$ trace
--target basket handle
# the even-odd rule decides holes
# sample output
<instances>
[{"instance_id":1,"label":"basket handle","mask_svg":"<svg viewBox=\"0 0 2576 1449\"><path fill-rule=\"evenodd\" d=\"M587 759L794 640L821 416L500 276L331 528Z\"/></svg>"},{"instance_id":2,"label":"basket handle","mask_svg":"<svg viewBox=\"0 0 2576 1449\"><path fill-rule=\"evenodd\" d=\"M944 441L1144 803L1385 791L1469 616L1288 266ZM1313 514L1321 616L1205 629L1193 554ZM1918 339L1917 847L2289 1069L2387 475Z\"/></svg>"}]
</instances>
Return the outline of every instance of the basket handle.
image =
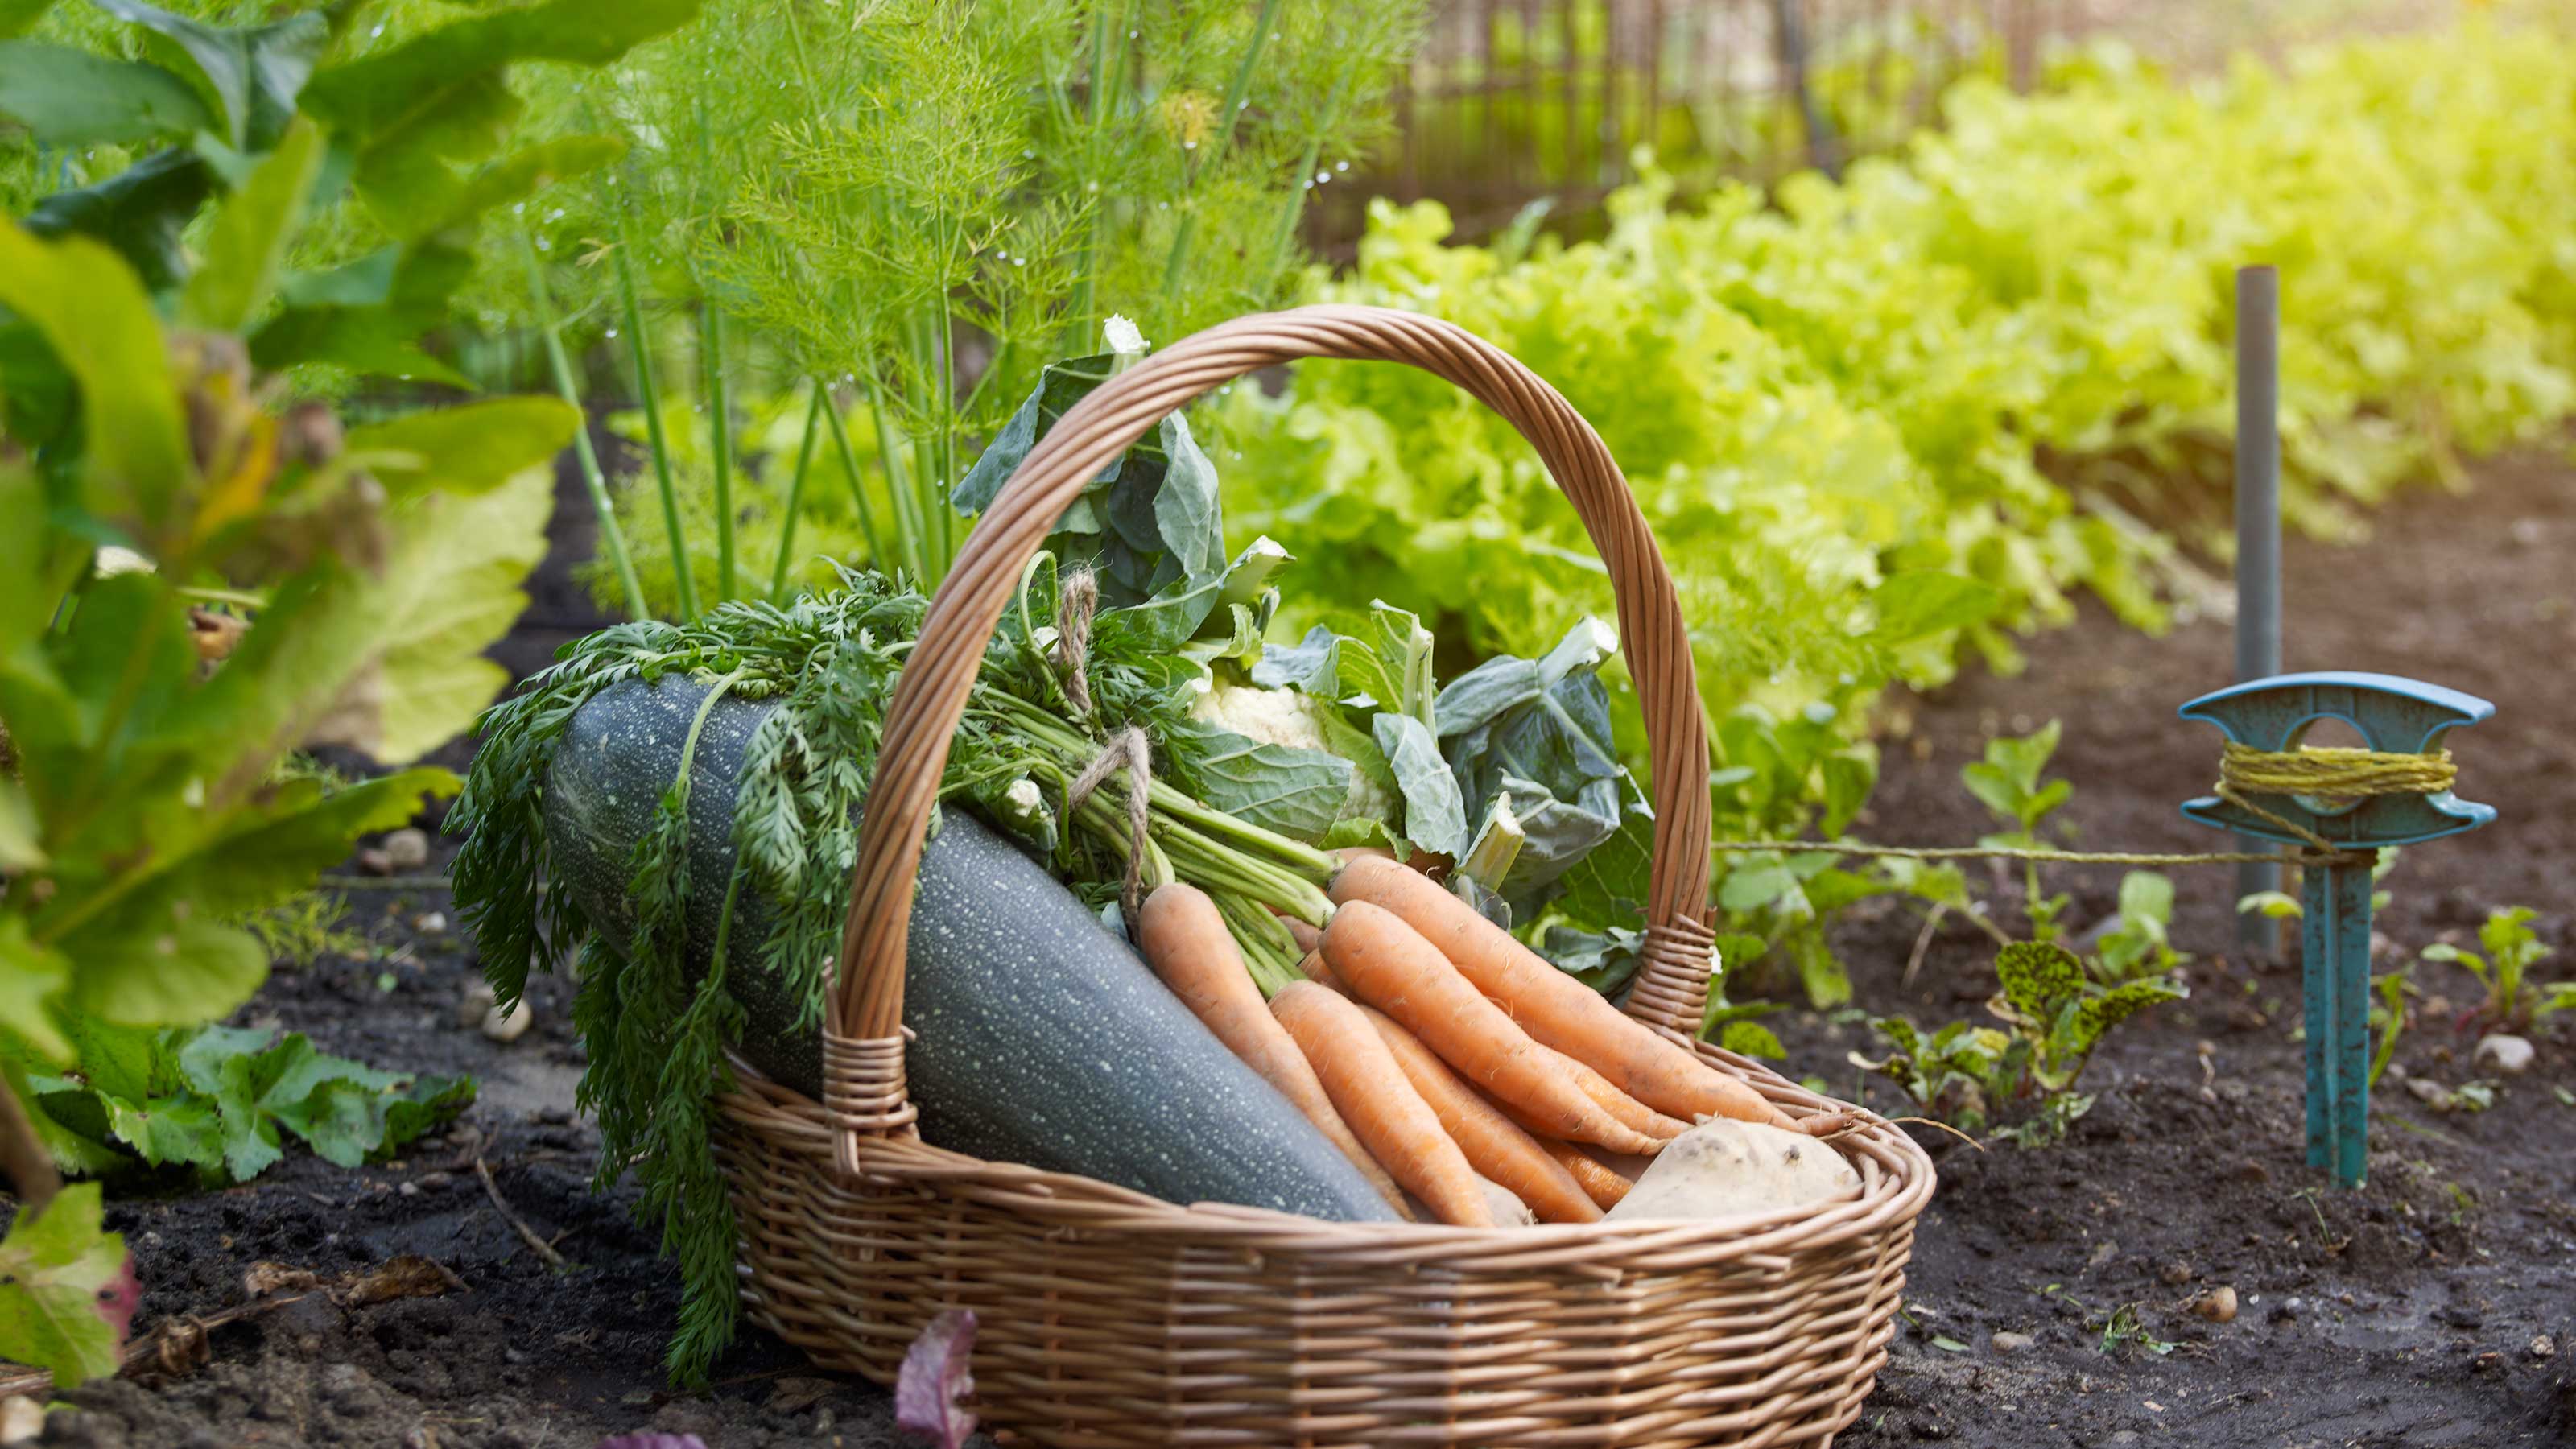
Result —
<instances>
[{"instance_id":1,"label":"basket handle","mask_svg":"<svg viewBox=\"0 0 2576 1449\"><path fill-rule=\"evenodd\" d=\"M1464 389L1512 423L1533 445L1582 518L1614 584L1623 642L1650 738L1655 829L1645 962L1626 1008L1637 1019L1691 1037L1699 1029L1710 973L1708 745L1683 612L1644 518L1604 443L1559 393L1501 350L1450 323L1407 311L1337 304L1242 317L1186 338L1109 379L1056 422L1022 462L966 541L930 606L885 718L879 760L859 830L835 990L826 1002L824 1100L840 1127L842 1162L855 1167L855 1133L902 1131L913 1119L900 1074L907 936L920 853L951 742L988 643L1030 560L1087 481L1161 420L1213 388L1259 369L1305 358L1396 361L1424 369Z\"/></svg>"}]
</instances>

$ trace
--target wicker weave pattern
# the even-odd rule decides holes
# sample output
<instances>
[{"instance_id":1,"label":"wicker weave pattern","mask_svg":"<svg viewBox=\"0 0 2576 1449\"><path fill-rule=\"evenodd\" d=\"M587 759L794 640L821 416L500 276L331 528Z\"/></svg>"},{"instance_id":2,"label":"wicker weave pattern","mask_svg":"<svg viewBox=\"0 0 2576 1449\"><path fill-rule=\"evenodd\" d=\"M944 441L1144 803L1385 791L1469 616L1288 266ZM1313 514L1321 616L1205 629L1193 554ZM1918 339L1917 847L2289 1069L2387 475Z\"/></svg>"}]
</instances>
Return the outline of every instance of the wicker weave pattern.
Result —
<instances>
[{"instance_id":1,"label":"wicker weave pattern","mask_svg":"<svg viewBox=\"0 0 2576 1449\"><path fill-rule=\"evenodd\" d=\"M1609 569L1651 744L1657 822L1645 965L1627 1008L1796 1115L1842 1109L1754 1063L1694 1041L1710 974L1707 748L1682 612L1644 521L1601 440L1554 390L1485 342L1434 318L1370 308L1320 307L1242 319L1187 339L1102 385L1034 448L968 541L932 607L893 700L858 847L837 990L826 1000L825 1106L765 1081L739 1062L720 1144L744 1237L744 1299L752 1318L831 1366L890 1381L910 1340L944 1307L972 1307L983 1320L973 1365L987 1422L1046 1445L1822 1446L1857 1414L1886 1352L1916 1218L1933 1188L1921 1148L1880 1119L1837 1141L1864 1181L1855 1199L1722 1222L1592 1224L1495 1231L1416 1224L1336 1224L1230 1205L1177 1206L1089 1179L967 1158L918 1141L903 1088L901 1018L906 933L924 827L973 672L1023 565L1084 481L1166 414L1228 379L1305 356L1402 361L1444 377L1493 407L1526 434L1581 515Z\"/></svg>"}]
</instances>

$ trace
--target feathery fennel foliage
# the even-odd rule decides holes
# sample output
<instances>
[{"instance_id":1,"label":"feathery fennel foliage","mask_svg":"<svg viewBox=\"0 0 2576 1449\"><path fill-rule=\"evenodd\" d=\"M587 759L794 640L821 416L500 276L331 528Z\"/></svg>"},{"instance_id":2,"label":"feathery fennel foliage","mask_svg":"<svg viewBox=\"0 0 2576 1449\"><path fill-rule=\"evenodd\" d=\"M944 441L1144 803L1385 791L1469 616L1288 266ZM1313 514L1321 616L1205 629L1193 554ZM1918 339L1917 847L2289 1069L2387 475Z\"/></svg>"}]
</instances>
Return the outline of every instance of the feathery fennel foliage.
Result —
<instances>
[{"instance_id":1,"label":"feathery fennel foliage","mask_svg":"<svg viewBox=\"0 0 2576 1449\"><path fill-rule=\"evenodd\" d=\"M1183 4L1173 0L887 0L861 6L716 0L690 28L638 52L609 83L572 75L529 92L568 131L607 128L628 140L629 158L607 181L535 219L540 249L559 262L548 281L586 328L619 331L618 352L639 341L654 385L641 388L659 493L666 461L694 452L711 465L696 476L672 475L670 507L630 490L625 501L652 607L680 614L725 595L710 525L740 502L716 486L718 460L765 450L777 475L801 451L802 427L752 436L706 385L717 376L753 404L828 379L835 399L804 499L852 498L846 524L797 541L936 583L967 526L947 505L947 489L1053 356L1084 351L1110 313L1136 318L1150 338L1169 339L1273 302L1302 255L1295 226L1316 179L1364 149L1381 123L1384 90L1419 21L1420 0ZM652 551L657 531L664 554L690 554L689 588ZM734 593L754 593L763 575L736 560ZM658 512L683 518L679 550L651 519ZM709 370L714 318L734 343ZM493 294L493 316L525 311L526 299Z\"/></svg>"}]
</instances>

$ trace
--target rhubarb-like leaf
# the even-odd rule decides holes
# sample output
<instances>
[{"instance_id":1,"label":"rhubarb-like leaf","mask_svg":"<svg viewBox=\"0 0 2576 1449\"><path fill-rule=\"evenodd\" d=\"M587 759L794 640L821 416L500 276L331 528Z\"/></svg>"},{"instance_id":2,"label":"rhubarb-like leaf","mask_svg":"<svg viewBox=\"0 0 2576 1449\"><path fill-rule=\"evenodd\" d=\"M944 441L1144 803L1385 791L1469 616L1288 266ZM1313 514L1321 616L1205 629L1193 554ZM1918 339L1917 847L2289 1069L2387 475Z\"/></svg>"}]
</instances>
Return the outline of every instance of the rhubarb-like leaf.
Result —
<instances>
[{"instance_id":1,"label":"rhubarb-like leaf","mask_svg":"<svg viewBox=\"0 0 2576 1449\"><path fill-rule=\"evenodd\" d=\"M113 1373L139 1295L120 1235L102 1231L101 1191L97 1183L85 1182L66 1187L38 1218L22 1210L5 1238L0 1238L0 1358L51 1370L62 1387Z\"/></svg>"}]
</instances>

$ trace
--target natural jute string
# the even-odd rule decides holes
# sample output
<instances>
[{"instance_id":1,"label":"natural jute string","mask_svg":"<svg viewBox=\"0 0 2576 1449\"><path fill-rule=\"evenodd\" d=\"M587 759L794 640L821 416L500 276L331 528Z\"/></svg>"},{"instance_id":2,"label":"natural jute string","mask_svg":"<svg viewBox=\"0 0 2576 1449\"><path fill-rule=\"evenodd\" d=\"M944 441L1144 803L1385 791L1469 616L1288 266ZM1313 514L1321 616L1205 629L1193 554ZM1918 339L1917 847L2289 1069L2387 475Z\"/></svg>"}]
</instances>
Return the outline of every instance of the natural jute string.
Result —
<instances>
[{"instance_id":1,"label":"natural jute string","mask_svg":"<svg viewBox=\"0 0 2576 1449\"><path fill-rule=\"evenodd\" d=\"M1120 892L1125 921L1131 934L1137 925L1148 846L1151 742L1143 728L1132 727L1114 734L1068 790L1067 814L1078 811L1100 784L1123 767L1129 777L1127 810L1131 847ZM1086 667L1091 629L1100 594L1094 572L1086 568L1071 572L1061 584L1057 614L1056 664L1063 677L1067 693L1079 714L1093 712Z\"/></svg>"}]
</instances>

